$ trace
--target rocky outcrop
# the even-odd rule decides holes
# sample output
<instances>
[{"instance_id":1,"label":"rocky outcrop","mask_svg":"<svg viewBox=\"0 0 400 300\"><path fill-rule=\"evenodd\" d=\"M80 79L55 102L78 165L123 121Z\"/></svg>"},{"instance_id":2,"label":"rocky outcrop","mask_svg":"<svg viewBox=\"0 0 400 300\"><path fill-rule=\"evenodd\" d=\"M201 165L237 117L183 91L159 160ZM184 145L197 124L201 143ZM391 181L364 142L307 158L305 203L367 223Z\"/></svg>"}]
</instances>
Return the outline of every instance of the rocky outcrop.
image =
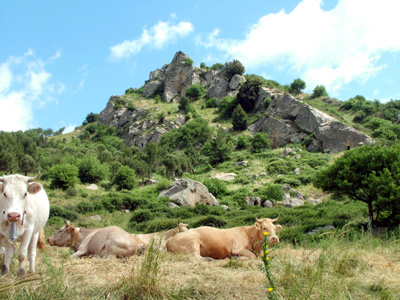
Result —
<instances>
[{"instance_id":1,"label":"rocky outcrop","mask_svg":"<svg viewBox=\"0 0 400 300\"><path fill-rule=\"evenodd\" d=\"M211 70L204 70L188 64L190 57L179 50L175 55L170 64L166 64L160 69L158 69L150 73L149 79L145 84L143 92L143 97L152 96L159 88L163 89L163 93L162 97L165 102L171 102L179 99L179 97L184 95L185 90L194 84L200 84L204 86L208 86L207 95L208 98L214 98L222 99L223 97L230 96L232 97L236 95L242 82L246 81L245 77L237 74L228 82L225 78L223 69L219 71Z\"/></svg>"},{"instance_id":2,"label":"rocky outcrop","mask_svg":"<svg viewBox=\"0 0 400 300\"><path fill-rule=\"evenodd\" d=\"M163 191L159 194L158 198L167 197L171 200L175 201L181 205L194 207L195 205L203 203L209 205L218 205L219 203L211 193L209 193L208 188L200 182L191 179L185 178L181 178L170 184L169 188Z\"/></svg>"},{"instance_id":3,"label":"rocky outcrop","mask_svg":"<svg viewBox=\"0 0 400 300\"><path fill-rule=\"evenodd\" d=\"M259 132L265 132L269 134L273 148L283 147L289 143L304 143L309 151L317 151L321 150L333 153L350 149L365 144L374 144L374 140L368 136L328 115L288 95L272 100L267 112L258 120L248 128L254 133Z\"/></svg>"},{"instance_id":4,"label":"rocky outcrop","mask_svg":"<svg viewBox=\"0 0 400 300\"><path fill-rule=\"evenodd\" d=\"M122 98L118 96L112 96L107 104L106 108L99 114L98 123L114 127L118 130L123 138L126 145L135 145L141 150L143 150L148 142L159 142L163 134L173 129L180 128L178 127L184 123L182 117L178 116L175 122L165 118L160 122L160 121L150 114L149 110L145 108L136 109L119 106L115 102Z\"/></svg>"}]
</instances>

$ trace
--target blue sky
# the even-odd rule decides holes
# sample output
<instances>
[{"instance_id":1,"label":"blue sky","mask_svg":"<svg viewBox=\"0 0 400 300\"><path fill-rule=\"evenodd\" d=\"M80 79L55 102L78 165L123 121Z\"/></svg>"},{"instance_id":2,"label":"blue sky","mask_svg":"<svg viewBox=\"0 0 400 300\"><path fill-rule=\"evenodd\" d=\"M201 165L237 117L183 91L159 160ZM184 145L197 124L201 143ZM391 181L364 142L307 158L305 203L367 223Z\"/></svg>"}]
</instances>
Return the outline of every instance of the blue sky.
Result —
<instances>
[{"instance_id":1,"label":"blue sky","mask_svg":"<svg viewBox=\"0 0 400 300\"><path fill-rule=\"evenodd\" d=\"M296 77L306 81L306 92L311 92L316 85L325 85L329 95L344 101L356 95L362 95L371 100L377 99L383 102L400 98L400 45L398 16L400 0L266 0L236 1L215 0L155 1L93 1L40 1L0 0L0 102L2 113L0 120L0 130L7 131L25 130L39 127L56 131L65 126L65 133L82 124L89 112L100 113L105 107L111 95L122 95L129 87L140 88L149 77L150 72L170 63L176 51L182 51L191 57L197 67L202 62L209 66L237 59L244 65L248 74L256 74L283 84L290 84Z\"/></svg>"}]
</instances>

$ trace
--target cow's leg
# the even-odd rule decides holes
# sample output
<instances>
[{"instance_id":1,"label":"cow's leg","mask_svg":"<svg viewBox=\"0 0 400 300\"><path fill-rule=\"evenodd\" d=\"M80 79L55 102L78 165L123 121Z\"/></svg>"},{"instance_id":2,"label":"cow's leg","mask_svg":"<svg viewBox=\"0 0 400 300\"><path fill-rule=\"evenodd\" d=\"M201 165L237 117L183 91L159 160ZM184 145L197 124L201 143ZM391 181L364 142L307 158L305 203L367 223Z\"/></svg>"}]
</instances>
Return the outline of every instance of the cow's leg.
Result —
<instances>
[{"instance_id":1,"label":"cow's leg","mask_svg":"<svg viewBox=\"0 0 400 300\"><path fill-rule=\"evenodd\" d=\"M15 249L14 244L10 243L4 239L3 238L2 245L4 246L5 250L5 254L3 267L2 272L1 274L4 275L8 273Z\"/></svg>"},{"instance_id":2,"label":"cow's leg","mask_svg":"<svg viewBox=\"0 0 400 300\"><path fill-rule=\"evenodd\" d=\"M256 254L249 250L245 248L241 248L243 249L239 249L236 251L232 251L232 255L235 256L240 256L241 259L246 258L253 258L251 259L257 258Z\"/></svg>"},{"instance_id":3,"label":"cow's leg","mask_svg":"<svg viewBox=\"0 0 400 300\"><path fill-rule=\"evenodd\" d=\"M30 243L28 249L28 253L29 269L29 273L34 273L35 271L35 266L36 252L37 244L39 236L39 233L35 233L37 234L33 235Z\"/></svg>"},{"instance_id":4,"label":"cow's leg","mask_svg":"<svg viewBox=\"0 0 400 300\"><path fill-rule=\"evenodd\" d=\"M32 231L30 230L28 231L26 231L22 238L22 240L18 250L17 253L19 263L18 272L17 271L18 276L22 276L25 275L24 267L25 265L25 261L27 254L28 247L31 241L32 237Z\"/></svg>"}]
</instances>

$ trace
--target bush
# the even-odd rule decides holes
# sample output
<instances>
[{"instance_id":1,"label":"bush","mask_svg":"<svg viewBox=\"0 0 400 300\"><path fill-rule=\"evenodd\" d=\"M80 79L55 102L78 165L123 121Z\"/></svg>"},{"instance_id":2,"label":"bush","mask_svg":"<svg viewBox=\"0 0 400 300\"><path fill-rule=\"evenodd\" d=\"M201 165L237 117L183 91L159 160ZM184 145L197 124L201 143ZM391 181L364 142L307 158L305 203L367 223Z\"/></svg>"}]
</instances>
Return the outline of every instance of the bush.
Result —
<instances>
[{"instance_id":1,"label":"bush","mask_svg":"<svg viewBox=\"0 0 400 300\"><path fill-rule=\"evenodd\" d=\"M255 191L257 196L259 196L264 202L264 200L281 201L283 197L284 193L281 185L273 184L267 183L269 184L266 184L262 187Z\"/></svg>"},{"instance_id":2,"label":"bush","mask_svg":"<svg viewBox=\"0 0 400 300\"><path fill-rule=\"evenodd\" d=\"M78 217L77 214L71 211L61 208L57 206L51 206L50 209L50 213L49 218L55 217L59 217L64 219L67 220L72 221L77 220Z\"/></svg>"},{"instance_id":3,"label":"bush","mask_svg":"<svg viewBox=\"0 0 400 300\"><path fill-rule=\"evenodd\" d=\"M307 87L304 81L299 78L297 79L296 79L290 84L290 88L289 91L294 94L298 94Z\"/></svg>"},{"instance_id":4,"label":"bush","mask_svg":"<svg viewBox=\"0 0 400 300\"><path fill-rule=\"evenodd\" d=\"M324 86L322 85L317 85L314 89L312 94L311 97L311 98L326 97L328 96L328 94Z\"/></svg>"},{"instance_id":5,"label":"bush","mask_svg":"<svg viewBox=\"0 0 400 300\"><path fill-rule=\"evenodd\" d=\"M214 216L208 216L203 218L202 218L192 224L194 228L196 228L202 226L209 226L218 228L222 228L226 226L227 222L222 218Z\"/></svg>"},{"instance_id":6,"label":"bush","mask_svg":"<svg viewBox=\"0 0 400 300\"><path fill-rule=\"evenodd\" d=\"M152 214L150 210L148 209L138 209L134 211L132 217L130 218L129 223L135 222L136 223L141 223L146 222L151 219Z\"/></svg>"},{"instance_id":7,"label":"bush","mask_svg":"<svg viewBox=\"0 0 400 300\"><path fill-rule=\"evenodd\" d=\"M89 202L79 202L76 206L76 208L77 212L83 214L87 213L95 211L94 210L94 206Z\"/></svg>"},{"instance_id":8,"label":"bush","mask_svg":"<svg viewBox=\"0 0 400 300\"><path fill-rule=\"evenodd\" d=\"M230 62L226 62L224 66L225 78L226 76L227 81L230 81L235 74L242 75L244 74L245 70L245 68L239 60L234 59L234 60Z\"/></svg>"},{"instance_id":9,"label":"bush","mask_svg":"<svg viewBox=\"0 0 400 300\"><path fill-rule=\"evenodd\" d=\"M53 166L49 171L48 175L51 181L50 186L52 188L60 188L64 190L68 189L69 188L73 188L78 181L78 169L76 166L69 164L60 164Z\"/></svg>"},{"instance_id":10,"label":"bush","mask_svg":"<svg viewBox=\"0 0 400 300\"><path fill-rule=\"evenodd\" d=\"M209 108L214 108L218 107L219 103L218 99L214 97L209 99L206 102L206 107Z\"/></svg>"},{"instance_id":11,"label":"bush","mask_svg":"<svg viewBox=\"0 0 400 300\"><path fill-rule=\"evenodd\" d=\"M115 175L113 179L113 184L117 186L117 190L123 190L121 189L132 190L137 184L137 183L134 170L126 166L121 166Z\"/></svg>"},{"instance_id":12,"label":"bush","mask_svg":"<svg viewBox=\"0 0 400 300\"><path fill-rule=\"evenodd\" d=\"M249 148L250 144L250 143L247 136L245 135L240 135L237 140L236 145L236 150L245 149Z\"/></svg>"},{"instance_id":13,"label":"bush","mask_svg":"<svg viewBox=\"0 0 400 300\"><path fill-rule=\"evenodd\" d=\"M87 156L81 160L78 167L79 177L82 183L98 183L101 181L106 179L109 173L109 170L107 165L105 165L101 164L99 160L89 155Z\"/></svg>"},{"instance_id":14,"label":"bush","mask_svg":"<svg viewBox=\"0 0 400 300\"><path fill-rule=\"evenodd\" d=\"M205 88L200 84L195 84L185 90L185 96L193 100L198 100L205 92Z\"/></svg>"},{"instance_id":15,"label":"bush","mask_svg":"<svg viewBox=\"0 0 400 300\"><path fill-rule=\"evenodd\" d=\"M256 78L254 79L248 80L242 84L237 95L237 100L240 105L241 105L245 112L249 113L250 112L254 109L259 92L259 90L262 85L262 81L260 79Z\"/></svg>"},{"instance_id":16,"label":"bush","mask_svg":"<svg viewBox=\"0 0 400 300\"><path fill-rule=\"evenodd\" d=\"M253 137L251 141L251 151L254 153L259 153L271 148L270 141L267 133L265 133L257 132Z\"/></svg>"},{"instance_id":17,"label":"bush","mask_svg":"<svg viewBox=\"0 0 400 300\"><path fill-rule=\"evenodd\" d=\"M211 178L204 180L202 183L208 188L209 192L215 196L216 198L221 197L227 194L228 192L227 187L225 182L216 178Z\"/></svg>"},{"instance_id":18,"label":"bush","mask_svg":"<svg viewBox=\"0 0 400 300\"><path fill-rule=\"evenodd\" d=\"M193 64L193 60L189 58L187 58L185 62L185 65L188 66L192 66Z\"/></svg>"}]
</instances>

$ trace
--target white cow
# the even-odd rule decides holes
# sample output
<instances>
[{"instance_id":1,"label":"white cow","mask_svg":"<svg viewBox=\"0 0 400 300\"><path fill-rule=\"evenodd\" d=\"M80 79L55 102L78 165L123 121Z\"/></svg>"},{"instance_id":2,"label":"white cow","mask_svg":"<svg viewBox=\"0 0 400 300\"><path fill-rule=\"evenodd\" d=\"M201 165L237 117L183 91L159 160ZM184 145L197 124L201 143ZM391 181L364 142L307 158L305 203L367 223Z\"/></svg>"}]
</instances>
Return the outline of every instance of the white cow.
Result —
<instances>
[{"instance_id":1,"label":"white cow","mask_svg":"<svg viewBox=\"0 0 400 300\"><path fill-rule=\"evenodd\" d=\"M18 261L19 259L18 275L21 276L25 274L24 268L26 255L28 254L29 265L29 272L34 274L35 270L36 246L39 238L39 234L46 224L49 216L49 201L46 193L42 185L36 182L40 178L40 173L35 177L28 177L20 175L11 175L0 177L0 235L1 243L5 249L5 255L2 276L8 273L15 249L13 241L10 240L11 223L16 223L17 232L17 236L21 243L17 253Z\"/></svg>"}]
</instances>

